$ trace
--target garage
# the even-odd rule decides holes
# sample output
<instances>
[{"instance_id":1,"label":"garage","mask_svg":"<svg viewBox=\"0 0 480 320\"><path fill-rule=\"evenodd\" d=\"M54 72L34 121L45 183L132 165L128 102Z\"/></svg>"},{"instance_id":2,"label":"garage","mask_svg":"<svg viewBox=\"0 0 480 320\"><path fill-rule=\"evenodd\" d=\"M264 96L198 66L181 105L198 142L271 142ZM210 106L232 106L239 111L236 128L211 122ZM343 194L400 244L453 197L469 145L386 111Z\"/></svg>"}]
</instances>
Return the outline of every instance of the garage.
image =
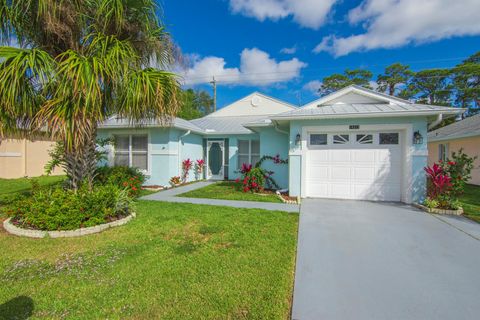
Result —
<instances>
[{"instance_id":1,"label":"garage","mask_svg":"<svg viewBox=\"0 0 480 320\"><path fill-rule=\"evenodd\" d=\"M332 132L324 132L320 131L308 132L305 169L305 196L310 197L383 201L401 201L402 195L403 158L402 135L399 131Z\"/></svg>"}]
</instances>

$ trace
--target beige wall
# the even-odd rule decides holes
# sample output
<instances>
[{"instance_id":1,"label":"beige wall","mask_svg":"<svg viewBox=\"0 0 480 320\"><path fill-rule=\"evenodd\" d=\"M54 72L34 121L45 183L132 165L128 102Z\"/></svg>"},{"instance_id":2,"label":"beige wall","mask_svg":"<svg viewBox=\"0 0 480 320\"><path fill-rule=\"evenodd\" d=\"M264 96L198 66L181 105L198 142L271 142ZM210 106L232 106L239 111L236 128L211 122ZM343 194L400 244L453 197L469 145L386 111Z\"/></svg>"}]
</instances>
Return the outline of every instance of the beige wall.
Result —
<instances>
[{"instance_id":1,"label":"beige wall","mask_svg":"<svg viewBox=\"0 0 480 320\"><path fill-rule=\"evenodd\" d=\"M38 140L32 141L24 139L8 139L0 141L0 178L18 178L27 176L32 177L39 176L45 174L44 166L50 159L48 152L53 146L54 142L50 141ZM62 174L62 170L57 168L53 173L54 175Z\"/></svg>"},{"instance_id":2,"label":"beige wall","mask_svg":"<svg viewBox=\"0 0 480 320\"><path fill-rule=\"evenodd\" d=\"M463 148L465 153L472 157L477 156L478 157L474 163L475 167L472 171L472 178L470 183L480 185L480 136L472 137L452 140L436 142L432 142L428 143L428 147L429 155L428 160L429 166L438 161L439 157L438 150L438 144L448 144L448 151L450 156L452 152L458 152L459 148Z\"/></svg>"}]
</instances>

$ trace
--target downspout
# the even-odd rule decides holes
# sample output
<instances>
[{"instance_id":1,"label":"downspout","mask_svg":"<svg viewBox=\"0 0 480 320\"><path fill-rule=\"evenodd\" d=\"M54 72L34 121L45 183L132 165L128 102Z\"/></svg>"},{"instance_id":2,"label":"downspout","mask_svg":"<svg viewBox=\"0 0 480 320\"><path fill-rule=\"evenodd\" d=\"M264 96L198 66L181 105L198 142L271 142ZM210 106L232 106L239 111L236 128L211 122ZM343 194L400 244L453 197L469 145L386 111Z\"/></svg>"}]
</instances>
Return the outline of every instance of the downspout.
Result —
<instances>
[{"instance_id":1,"label":"downspout","mask_svg":"<svg viewBox=\"0 0 480 320\"><path fill-rule=\"evenodd\" d=\"M443 121L443 114L438 114L436 120L430 124L429 123L428 128L429 130L435 127Z\"/></svg>"},{"instance_id":2,"label":"downspout","mask_svg":"<svg viewBox=\"0 0 480 320\"><path fill-rule=\"evenodd\" d=\"M178 154L178 172L179 172L178 176L181 177L182 173L182 164L181 153L182 139L187 136L191 133L191 130L188 130L185 134L181 135L178 140L178 146L177 150Z\"/></svg>"}]
</instances>

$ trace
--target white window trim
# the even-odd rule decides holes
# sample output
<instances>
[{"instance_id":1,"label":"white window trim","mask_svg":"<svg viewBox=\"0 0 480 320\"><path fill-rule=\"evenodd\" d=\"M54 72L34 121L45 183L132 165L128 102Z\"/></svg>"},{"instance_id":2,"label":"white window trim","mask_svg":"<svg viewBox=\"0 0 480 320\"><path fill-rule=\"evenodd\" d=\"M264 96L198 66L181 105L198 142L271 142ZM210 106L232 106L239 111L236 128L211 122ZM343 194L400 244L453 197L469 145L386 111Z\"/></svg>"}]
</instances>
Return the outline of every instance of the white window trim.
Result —
<instances>
[{"instance_id":1,"label":"white window trim","mask_svg":"<svg viewBox=\"0 0 480 320\"><path fill-rule=\"evenodd\" d=\"M248 156L248 163L253 165L252 162L252 156L258 156L260 159L260 153L252 153L252 141L258 141L259 145L260 144L260 140L254 139L248 139L250 140L244 139L238 139L237 146L238 153L237 154L237 159L239 159L241 155L242 156ZM248 154L246 153L240 153L240 147L239 149L240 141L248 141ZM237 162L237 168L240 169L241 169L242 165L243 164L238 161Z\"/></svg>"},{"instance_id":2,"label":"white window trim","mask_svg":"<svg viewBox=\"0 0 480 320\"><path fill-rule=\"evenodd\" d=\"M138 131L133 131L127 130L129 131L115 132L111 133L111 138L113 139L117 136L129 136L129 167L132 167L132 135L140 135L147 136L147 170L141 170L145 175L150 176L151 174L152 158L151 137L149 132L144 130ZM112 145L109 152L109 162L108 160L110 166L114 166L115 162L115 147L116 146Z\"/></svg>"},{"instance_id":3,"label":"white window trim","mask_svg":"<svg viewBox=\"0 0 480 320\"><path fill-rule=\"evenodd\" d=\"M445 161L448 159L449 151L449 144L447 143L440 143L438 146L438 161ZM443 148L443 155L441 152L440 148Z\"/></svg>"}]
</instances>

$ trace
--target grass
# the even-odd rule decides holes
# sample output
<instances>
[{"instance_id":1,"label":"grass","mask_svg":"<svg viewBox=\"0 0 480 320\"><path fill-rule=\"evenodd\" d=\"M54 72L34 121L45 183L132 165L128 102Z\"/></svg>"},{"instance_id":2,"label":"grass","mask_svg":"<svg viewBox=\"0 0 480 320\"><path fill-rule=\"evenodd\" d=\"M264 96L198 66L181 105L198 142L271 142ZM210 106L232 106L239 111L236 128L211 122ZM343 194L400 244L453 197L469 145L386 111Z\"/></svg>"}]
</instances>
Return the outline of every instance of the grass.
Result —
<instances>
[{"instance_id":1,"label":"grass","mask_svg":"<svg viewBox=\"0 0 480 320\"><path fill-rule=\"evenodd\" d=\"M31 178L7 179L0 179L0 207L4 201L10 197L14 196L17 194L27 193L31 191L32 185L32 181L34 180L38 182L40 186L45 186L54 185L60 183L65 180L65 176L39 176L41 177Z\"/></svg>"},{"instance_id":2,"label":"grass","mask_svg":"<svg viewBox=\"0 0 480 320\"><path fill-rule=\"evenodd\" d=\"M0 230L0 283L0 319L20 318L25 319L30 315L36 319L95 319L100 318L121 319L288 319L292 291L298 215L281 212L147 201L138 201L137 206L137 218L124 226L108 230L102 233L78 238L52 239L31 239L12 236Z\"/></svg>"},{"instance_id":3,"label":"grass","mask_svg":"<svg viewBox=\"0 0 480 320\"><path fill-rule=\"evenodd\" d=\"M282 201L274 194L267 194L263 195L251 193L246 193L235 187L237 184L234 182L225 181L221 182L218 182L199 189L193 190L179 195L177 196L184 197L198 198L217 199L232 200L251 201L268 202L281 203Z\"/></svg>"},{"instance_id":4,"label":"grass","mask_svg":"<svg viewBox=\"0 0 480 320\"><path fill-rule=\"evenodd\" d=\"M467 185L465 189L465 193L460 199L462 206L464 210L464 215L467 217L480 223L480 186L472 185Z\"/></svg>"}]
</instances>

